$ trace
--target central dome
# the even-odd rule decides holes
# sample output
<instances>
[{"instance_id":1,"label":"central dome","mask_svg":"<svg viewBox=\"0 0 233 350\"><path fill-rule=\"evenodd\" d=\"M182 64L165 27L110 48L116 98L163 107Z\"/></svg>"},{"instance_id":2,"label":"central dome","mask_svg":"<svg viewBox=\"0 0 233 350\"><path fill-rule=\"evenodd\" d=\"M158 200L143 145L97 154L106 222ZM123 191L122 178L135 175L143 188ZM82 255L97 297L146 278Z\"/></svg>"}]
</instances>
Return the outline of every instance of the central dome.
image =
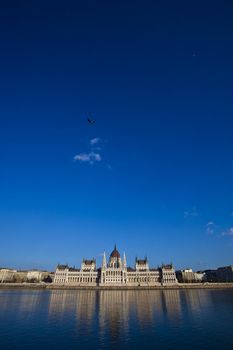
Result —
<instances>
[{"instance_id":1,"label":"central dome","mask_svg":"<svg viewBox=\"0 0 233 350\"><path fill-rule=\"evenodd\" d=\"M114 249L111 254L110 257L113 258L120 258L120 254L116 248L116 244L114 247Z\"/></svg>"}]
</instances>

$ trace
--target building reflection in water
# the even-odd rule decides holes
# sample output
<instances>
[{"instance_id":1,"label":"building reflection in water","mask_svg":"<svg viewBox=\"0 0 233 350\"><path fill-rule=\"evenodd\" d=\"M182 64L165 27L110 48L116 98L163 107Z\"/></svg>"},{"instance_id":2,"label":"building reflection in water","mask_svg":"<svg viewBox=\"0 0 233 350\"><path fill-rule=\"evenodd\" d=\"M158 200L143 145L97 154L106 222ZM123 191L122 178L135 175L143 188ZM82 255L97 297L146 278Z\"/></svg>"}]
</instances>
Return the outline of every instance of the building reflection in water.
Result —
<instances>
[{"instance_id":1,"label":"building reflection in water","mask_svg":"<svg viewBox=\"0 0 233 350\"><path fill-rule=\"evenodd\" d=\"M85 334L90 333L93 325L96 320L96 314L97 310L96 303L97 295L95 291L85 291L87 290L79 291L60 291L51 291L50 298L50 302L49 311L50 319L54 321L62 321L67 318L72 324L76 324L76 330L78 333L85 330Z\"/></svg>"},{"instance_id":2,"label":"building reflection in water","mask_svg":"<svg viewBox=\"0 0 233 350\"><path fill-rule=\"evenodd\" d=\"M165 320L179 322L183 317L182 313L188 308L189 312L193 315L203 308L206 303L210 303L209 294L201 290L188 290L184 291L170 289L166 290L131 290L125 291L121 290L83 291L50 291L49 316L58 320L68 316L75 326L78 333L85 328L85 334L92 332L94 326L98 330L100 347L106 337L110 339L112 343L127 341L128 336L133 329L154 328Z\"/></svg>"},{"instance_id":3,"label":"building reflection in water","mask_svg":"<svg viewBox=\"0 0 233 350\"><path fill-rule=\"evenodd\" d=\"M130 307L129 291L124 291L110 290L108 291L99 291L98 309L99 313L99 327L100 343L104 343L104 339L108 336L112 339L113 343L119 339L124 337L125 340L127 340L128 327L129 323Z\"/></svg>"},{"instance_id":4,"label":"building reflection in water","mask_svg":"<svg viewBox=\"0 0 233 350\"><path fill-rule=\"evenodd\" d=\"M50 316L61 318L63 317L65 313L72 311L76 306L78 295L71 291L54 290L56 291L51 291L50 295L50 299L49 312Z\"/></svg>"},{"instance_id":5,"label":"building reflection in water","mask_svg":"<svg viewBox=\"0 0 233 350\"><path fill-rule=\"evenodd\" d=\"M3 291L2 290L0 302L1 300L1 311L2 313L7 312L12 309L16 315L21 313L24 314L26 313L31 314L37 310L41 304L46 304L46 300L44 292L42 291L37 290L33 291L14 291L10 290L9 292L7 291ZM13 293L14 297L11 297ZM48 299L47 297L47 301L48 303Z\"/></svg>"},{"instance_id":6,"label":"building reflection in water","mask_svg":"<svg viewBox=\"0 0 233 350\"><path fill-rule=\"evenodd\" d=\"M162 302L164 314L169 320L176 320L181 319L182 315L181 304L180 291L178 290L174 290L170 289L172 290L163 290L162 293Z\"/></svg>"},{"instance_id":7,"label":"building reflection in water","mask_svg":"<svg viewBox=\"0 0 233 350\"><path fill-rule=\"evenodd\" d=\"M201 289L193 289L195 290L183 291L181 293L181 297L184 303L185 303L185 307L189 310L193 317L197 316L198 317L201 312L204 308L210 307L211 303L212 305L211 291L209 291Z\"/></svg>"},{"instance_id":8,"label":"building reflection in water","mask_svg":"<svg viewBox=\"0 0 233 350\"><path fill-rule=\"evenodd\" d=\"M130 292L132 301L132 305L134 309L135 317L138 327L143 328L147 327L148 324L152 324L155 322L157 309L160 305L160 292L155 292L144 290L146 291L132 291Z\"/></svg>"},{"instance_id":9,"label":"building reflection in water","mask_svg":"<svg viewBox=\"0 0 233 350\"><path fill-rule=\"evenodd\" d=\"M86 333L90 333L92 328L98 320L97 312L98 310L96 303L97 301L97 293L94 291L81 291L77 300L76 307L76 321L78 329L82 328L83 330L84 328Z\"/></svg>"}]
</instances>

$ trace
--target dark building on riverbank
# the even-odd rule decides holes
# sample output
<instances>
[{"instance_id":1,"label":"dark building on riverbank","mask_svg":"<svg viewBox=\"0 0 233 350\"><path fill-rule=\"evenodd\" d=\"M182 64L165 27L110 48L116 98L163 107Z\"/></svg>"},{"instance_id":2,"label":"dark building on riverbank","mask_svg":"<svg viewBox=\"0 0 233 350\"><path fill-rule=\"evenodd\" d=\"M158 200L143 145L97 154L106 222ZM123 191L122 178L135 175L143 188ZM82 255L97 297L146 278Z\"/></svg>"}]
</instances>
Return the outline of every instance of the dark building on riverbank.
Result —
<instances>
[{"instance_id":1,"label":"dark building on riverbank","mask_svg":"<svg viewBox=\"0 0 233 350\"><path fill-rule=\"evenodd\" d=\"M214 283L218 282L217 277L217 270L211 269L209 270L205 270L204 273L204 280L205 282Z\"/></svg>"},{"instance_id":2,"label":"dark building on riverbank","mask_svg":"<svg viewBox=\"0 0 233 350\"><path fill-rule=\"evenodd\" d=\"M233 265L228 266L222 267L221 267L217 269L217 278L218 282L224 282L228 283L229 282L233 282Z\"/></svg>"}]
</instances>

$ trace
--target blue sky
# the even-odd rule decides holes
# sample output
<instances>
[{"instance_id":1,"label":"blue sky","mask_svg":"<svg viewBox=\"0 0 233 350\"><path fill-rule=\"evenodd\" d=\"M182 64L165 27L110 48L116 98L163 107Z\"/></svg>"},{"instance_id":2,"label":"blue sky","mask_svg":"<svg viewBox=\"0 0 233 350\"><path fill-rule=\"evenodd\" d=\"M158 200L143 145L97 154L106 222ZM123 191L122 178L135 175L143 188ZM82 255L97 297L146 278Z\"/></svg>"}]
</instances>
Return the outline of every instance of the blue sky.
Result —
<instances>
[{"instance_id":1,"label":"blue sky","mask_svg":"<svg viewBox=\"0 0 233 350\"><path fill-rule=\"evenodd\" d=\"M83 257L96 257L99 264L104 250L110 254L115 242L121 252L126 251L128 263L132 265L136 256L148 256L151 266L172 261L177 268L190 267L197 269L232 264L233 250L233 168L232 163L233 131L233 49L232 45L233 21L233 4L229 1L97 1L65 1L15 2L1 5L0 26L1 55L0 60L0 152L1 160L0 183L0 266L23 268L32 267L54 269L58 262L79 266ZM95 118L96 123L91 125L86 122L87 117Z\"/></svg>"}]
</instances>

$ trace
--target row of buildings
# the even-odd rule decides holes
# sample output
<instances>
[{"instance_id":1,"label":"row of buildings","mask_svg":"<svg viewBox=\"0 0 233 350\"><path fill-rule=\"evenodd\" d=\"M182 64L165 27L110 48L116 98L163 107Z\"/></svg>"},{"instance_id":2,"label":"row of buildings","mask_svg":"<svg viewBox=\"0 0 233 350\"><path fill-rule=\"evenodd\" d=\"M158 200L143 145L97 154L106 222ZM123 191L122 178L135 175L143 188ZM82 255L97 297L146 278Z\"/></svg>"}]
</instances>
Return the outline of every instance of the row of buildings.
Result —
<instances>
[{"instance_id":1,"label":"row of buildings","mask_svg":"<svg viewBox=\"0 0 233 350\"><path fill-rule=\"evenodd\" d=\"M233 282L233 266L222 267L215 270L208 270L196 272L190 269L175 271L171 263L157 268L150 268L149 263L147 258L143 259L136 258L134 268L128 267L125 252L122 259L116 245L110 256L108 262L104 252L101 268L97 268L95 259L87 260L83 260L80 269L74 268L67 265L58 265L54 274L47 271L30 270L28 271L19 271L11 269L0 268L0 283L15 283L32 282L36 283L45 282L50 283L52 282L56 285L93 286L169 286L179 283L203 283L208 282L212 283L217 282Z\"/></svg>"},{"instance_id":2,"label":"row of buildings","mask_svg":"<svg viewBox=\"0 0 233 350\"><path fill-rule=\"evenodd\" d=\"M176 276L179 283L198 283L202 282L217 283L229 283L233 282L233 265L228 265L230 266L220 267L219 268L212 270L207 270L195 272L191 269L187 269L176 271Z\"/></svg>"},{"instance_id":3,"label":"row of buildings","mask_svg":"<svg viewBox=\"0 0 233 350\"><path fill-rule=\"evenodd\" d=\"M233 266L222 267L215 270L208 270L195 272L191 269L175 271L171 263L157 268L149 268L149 263L147 259L140 259L136 258L134 268L128 267L125 252L122 259L115 245L114 249L110 255L108 263L104 252L101 268L97 269L95 259L89 260L83 260L82 264L80 269L72 268L67 265L58 265L55 272L54 280L54 284L65 285L94 286L157 286L166 285L164 286L175 285L178 283L190 283L221 282L225 283L229 282L233 282Z\"/></svg>"},{"instance_id":4,"label":"row of buildings","mask_svg":"<svg viewBox=\"0 0 233 350\"><path fill-rule=\"evenodd\" d=\"M53 273L47 271L31 270L23 270L18 271L14 269L4 268L0 268L0 283L26 283L24 282L32 283L36 283L45 282L50 283L53 281L54 275Z\"/></svg>"},{"instance_id":5,"label":"row of buildings","mask_svg":"<svg viewBox=\"0 0 233 350\"><path fill-rule=\"evenodd\" d=\"M107 263L106 254L104 253L101 267L97 269L95 259L89 260L83 260L81 267L81 269L72 268L67 265L58 265L55 272L54 284L65 285L92 286L149 286L172 285L177 284L177 280L174 268L171 264L162 266L158 268L149 268L149 263L147 258L143 259L135 259L135 268L128 267L125 252L122 259L115 245L114 249L110 255L108 262Z\"/></svg>"}]
</instances>

